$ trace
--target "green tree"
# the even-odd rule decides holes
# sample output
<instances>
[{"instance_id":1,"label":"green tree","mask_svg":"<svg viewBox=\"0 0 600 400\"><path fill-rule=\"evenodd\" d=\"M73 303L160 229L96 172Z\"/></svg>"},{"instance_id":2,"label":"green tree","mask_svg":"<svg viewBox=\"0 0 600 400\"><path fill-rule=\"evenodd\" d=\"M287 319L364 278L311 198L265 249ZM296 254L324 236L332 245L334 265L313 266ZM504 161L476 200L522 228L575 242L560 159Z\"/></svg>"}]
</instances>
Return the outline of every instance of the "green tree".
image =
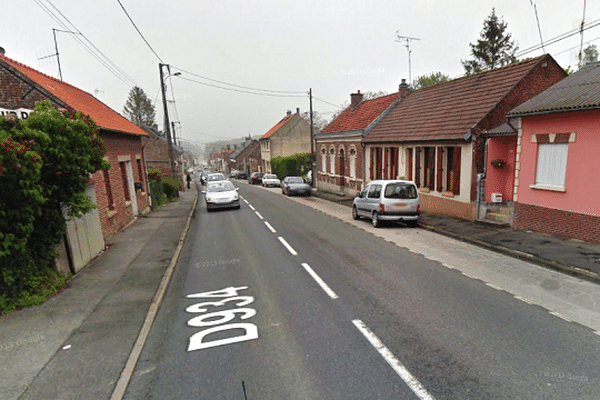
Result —
<instances>
[{"instance_id":1,"label":"green tree","mask_svg":"<svg viewBox=\"0 0 600 400\"><path fill-rule=\"evenodd\" d=\"M142 89L136 86L130 90L128 98L123 109L125 116L134 123L139 126L145 125L151 127L155 124L155 107Z\"/></svg>"},{"instance_id":2,"label":"green tree","mask_svg":"<svg viewBox=\"0 0 600 400\"><path fill-rule=\"evenodd\" d=\"M35 109L26 120L0 117L0 314L14 308L39 303L55 290L56 286L65 283L54 268L57 246L60 242L66 229L66 218L81 216L95 206L85 193L91 174L110 165L103 158L105 148L98 134L98 129L91 119L78 113L73 115L68 112L62 114L46 101L37 103Z\"/></svg>"},{"instance_id":3,"label":"green tree","mask_svg":"<svg viewBox=\"0 0 600 400\"><path fill-rule=\"evenodd\" d=\"M494 8L491 13L484 22L483 29L476 44L470 43L472 60L460 60L467 76L472 74L506 65L517 61L515 54L518 47L511 39L511 34L506 31L507 27L507 23L501 20L496 16Z\"/></svg>"},{"instance_id":4,"label":"green tree","mask_svg":"<svg viewBox=\"0 0 600 400\"><path fill-rule=\"evenodd\" d=\"M427 75L419 76L413 80L413 89L417 90L442 83L447 81L451 78L449 76L444 74L441 72L433 72Z\"/></svg>"},{"instance_id":5,"label":"green tree","mask_svg":"<svg viewBox=\"0 0 600 400\"><path fill-rule=\"evenodd\" d=\"M584 49L583 50L583 55L581 60L580 67L582 67L590 63L596 62L598 61L599 53L597 48L596 45L590 44Z\"/></svg>"}]
</instances>

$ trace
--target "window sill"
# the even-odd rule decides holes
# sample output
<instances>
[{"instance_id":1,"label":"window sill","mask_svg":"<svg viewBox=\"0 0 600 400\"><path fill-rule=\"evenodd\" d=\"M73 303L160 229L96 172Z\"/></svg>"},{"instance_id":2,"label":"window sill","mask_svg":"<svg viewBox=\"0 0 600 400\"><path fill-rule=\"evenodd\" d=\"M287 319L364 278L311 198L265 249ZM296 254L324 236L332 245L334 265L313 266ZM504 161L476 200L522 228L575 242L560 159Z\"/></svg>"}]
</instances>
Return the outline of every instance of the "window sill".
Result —
<instances>
[{"instance_id":1,"label":"window sill","mask_svg":"<svg viewBox=\"0 0 600 400\"><path fill-rule=\"evenodd\" d=\"M559 192L566 192L566 189L563 187L557 187L541 185L535 184L531 184L533 185L529 185L530 188L538 190L543 190Z\"/></svg>"},{"instance_id":2,"label":"window sill","mask_svg":"<svg viewBox=\"0 0 600 400\"><path fill-rule=\"evenodd\" d=\"M108 213L108 218L110 218L114 217L117 213L117 211L115 210L109 210Z\"/></svg>"},{"instance_id":3,"label":"window sill","mask_svg":"<svg viewBox=\"0 0 600 400\"><path fill-rule=\"evenodd\" d=\"M452 192L445 191L440 194L444 197L453 198L455 197L455 194Z\"/></svg>"}]
</instances>

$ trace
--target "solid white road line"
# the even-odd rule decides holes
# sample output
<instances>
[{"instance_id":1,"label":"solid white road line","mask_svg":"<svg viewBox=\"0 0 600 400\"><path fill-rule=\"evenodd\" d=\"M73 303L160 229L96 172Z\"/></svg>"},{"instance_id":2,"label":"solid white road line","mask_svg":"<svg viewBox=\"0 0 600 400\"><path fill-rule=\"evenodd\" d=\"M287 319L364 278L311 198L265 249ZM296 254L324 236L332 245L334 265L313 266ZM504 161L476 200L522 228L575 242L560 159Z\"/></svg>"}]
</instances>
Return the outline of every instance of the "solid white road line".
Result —
<instances>
[{"instance_id":1,"label":"solid white road line","mask_svg":"<svg viewBox=\"0 0 600 400\"><path fill-rule=\"evenodd\" d=\"M291 254L295 256L299 254L287 243L283 237L278 237L279 241L286 247Z\"/></svg>"},{"instance_id":2,"label":"solid white road line","mask_svg":"<svg viewBox=\"0 0 600 400\"><path fill-rule=\"evenodd\" d=\"M276 233L276 230L266 221L264 222L265 224L272 233Z\"/></svg>"},{"instance_id":3,"label":"solid white road line","mask_svg":"<svg viewBox=\"0 0 600 400\"><path fill-rule=\"evenodd\" d=\"M255 213L261 220L265 220L264 219L261 214L257 211L255 211Z\"/></svg>"},{"instance_id":4,"label":"solid white road line","mask_svg":"<svg viewBox=\"0 0 600 400\"><path fill-rule=\"evenodd\" d=\"M352 321L357 328L369 341L377 350L380 354L401 378L421 400L436 400L422 385L403 365L379 339L370 330L362 321L357 319Z\"/></svg>"},{"instance_id":5,"label":"solid white road line","mask_svg":"<svg viewBox=\"0 0 600 400\"><path fill-rule=\"evenodd\" d=\"M311 276L321 287L332 299L337 299L338 297L336 293L317 275L307 263L302 263L302 265L305 269Z\"/></svg>"}]
</instances>

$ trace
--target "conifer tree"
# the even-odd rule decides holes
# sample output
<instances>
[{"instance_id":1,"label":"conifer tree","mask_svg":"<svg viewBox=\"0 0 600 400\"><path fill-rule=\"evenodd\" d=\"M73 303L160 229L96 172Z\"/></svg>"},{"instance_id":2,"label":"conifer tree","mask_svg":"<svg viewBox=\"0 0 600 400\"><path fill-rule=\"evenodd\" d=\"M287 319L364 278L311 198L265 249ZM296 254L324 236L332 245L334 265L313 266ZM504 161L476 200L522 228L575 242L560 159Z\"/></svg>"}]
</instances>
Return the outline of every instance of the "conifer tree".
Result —
<instances>
[{"instance_id":1,"label":"conifer tree","mask_svg":"<svg viewBox=\"0 0 600 400\"><path fill-rule=\"evenodd\" d=\"M125 104L123 111L126 117L135 124L139 126L145 125L150 127L155 124L155 109L152 103L143 90L136 86L131 89L128 99Z\"/></svg>"}]
</instances>

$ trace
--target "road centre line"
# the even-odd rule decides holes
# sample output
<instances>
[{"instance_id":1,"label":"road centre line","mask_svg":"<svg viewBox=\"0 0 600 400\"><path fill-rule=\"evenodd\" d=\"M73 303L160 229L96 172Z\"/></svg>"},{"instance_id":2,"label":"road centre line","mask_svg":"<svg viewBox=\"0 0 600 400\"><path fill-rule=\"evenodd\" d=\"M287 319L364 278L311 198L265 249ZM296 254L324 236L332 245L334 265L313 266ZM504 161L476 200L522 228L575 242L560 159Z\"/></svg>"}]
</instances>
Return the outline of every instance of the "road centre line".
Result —
<instances>
[{"instance_id":1,"label":"road centre line","mask_svg":"<svg viewBox=\"0 0 600 400\"><path fill-rule=\"evenodd\" d=\"M291 254L295 256L299 254L287 243L284 238L280 236L278 239L288 250Z\"/></svg>"},{"instance_id":2,"label":"road centre line","mask_svg":"<svg viewBox=\"0 0 600 400\"><path fill-rule=\"evenodd\" d=\"M249 202L248 204L249 208L253 210L254 212L255 210L255 209Z\"/></svg>"},{"instance_id":3,"label":"road centre line","mask_svg":"<svg viewBox=\"0 0 600 400\"><path fill-rule=\"evenodd\" d=\"M276 230L266 221L264 222L265 224L272 233L276 233Z\"/></svg>"},{"instance_id":4,"label":"road centre line","mask_svg":"<svg viewBox=\"0 0 600 400\"><path fill-rule=\"evenodd\" d=\"M380 340L361 320L356 319L352 321L356 327L369 341L392 368L410 388L421 400L436 400L423 386L405 367Z\"/></svg>"},{"instance_id":5,"label":"road centre line","mask_svg":"<svg viewBox=\"0 0 600 400\"><path fill-rule=\"evenodd\" d=\"M337 299L338 295L317 275L307 263L302 263L302 265L305 269L311 276L332 299Z\"/></svg>"},{"instance_id":6,"label":"road centre line","mask_svg":"<svg viewBox=\"0 0 600 400\"><path fill-rule=\"evenodd\" d=\"M255 213L261 220L265 220L264 219L261 214L257 211L255 211Z\"/></svg>"}]
</instances>

